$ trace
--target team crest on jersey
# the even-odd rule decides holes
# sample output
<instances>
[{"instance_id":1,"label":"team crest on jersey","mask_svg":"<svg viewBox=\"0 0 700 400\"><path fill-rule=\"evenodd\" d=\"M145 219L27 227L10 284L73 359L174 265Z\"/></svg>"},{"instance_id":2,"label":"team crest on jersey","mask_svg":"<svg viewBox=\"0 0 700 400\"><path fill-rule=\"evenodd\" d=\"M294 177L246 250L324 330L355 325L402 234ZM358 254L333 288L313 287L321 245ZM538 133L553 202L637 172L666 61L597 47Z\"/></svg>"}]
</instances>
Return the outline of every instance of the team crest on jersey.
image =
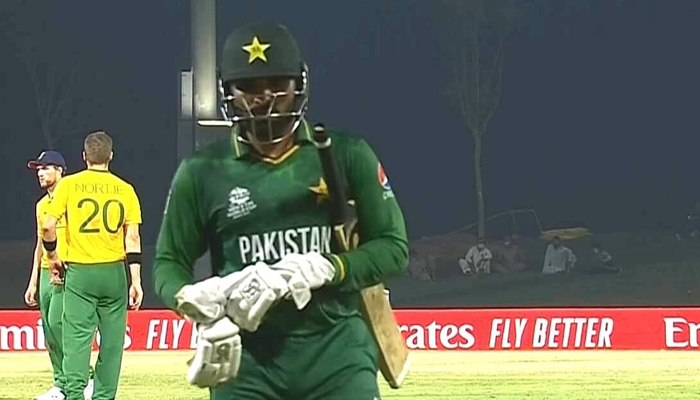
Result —
<instances>
[{"instance_id":1,"label":"team crest on jersey","mask_svg":"<svg viewBox=\"0 0 700 400\"><path fill-rule=\"evenodd\" d=\"M329 193L327 185L323 177L322 176L319 180L317 185L310 186L309 189L316 197L317 204L321 204L325 200L329 199Z\"/></svg>"},{"instance_id":2,"label":"team crest on jersey","mask_svg":"<svg viewBox=\"0 0 700 400\"><path fill-rule=\"evenodd\" d=\"M231 218L236 219L249 215L257 206L250 198L250 193L248 189L240 187L236 187L229 192L228 201L229 203L227 216Z\"/></svg>"},{"instance_id":3,"label":"team crest on jersey","mask_svg":"<svg viewBox=\"0 0 700 400\"><path fill-rule=\"evenodd\" d=\"M378 181L381 187L384 189L383 198L386 199L390 198L394 196L389 180L381 164L382 163L378 163L377 171Z\"/></svg>"},{"instance_id":4,"label":"team crest on jersey","mask_svg":"<svg viewBox=\"0 0 700 400\"><path fill-rule=\"evenodd\" d=\"M391 187L387 176L381 164L382 163L378 163L377 171L378 175L378 180L381 186L386 190L391 190Z\"/></svg>"}]
</instances>

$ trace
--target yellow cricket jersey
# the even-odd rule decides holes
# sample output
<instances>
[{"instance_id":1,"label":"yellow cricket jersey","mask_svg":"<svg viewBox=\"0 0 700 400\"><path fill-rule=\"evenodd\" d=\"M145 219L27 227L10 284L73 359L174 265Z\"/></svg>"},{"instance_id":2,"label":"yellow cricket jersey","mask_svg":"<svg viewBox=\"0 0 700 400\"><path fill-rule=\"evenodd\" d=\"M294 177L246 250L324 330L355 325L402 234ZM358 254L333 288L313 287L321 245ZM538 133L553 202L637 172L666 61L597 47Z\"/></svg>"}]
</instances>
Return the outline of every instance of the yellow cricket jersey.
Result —
<instances>
[{"instance_id":1,"label":"yellow cricket jersey","mask_svg":"<svg viewBox=\"0 0 700 400\"><path fill-rule=\"evenodd\" d=\"M47 209L47 213L59 219L65 215L67 230L67 251L64 260L68 262L87 264L113 262L125 259L125 225L141 224L142 220L139 200L131 185L108 171L104 171L88 169L62 178L54 190L53 198Z\"/></svg>"},{"instance_id":2,"label":"yellow cricket jersey","mask_svg":"<svg viewBox=\"0 0 700 400\"><path fill-rule=\"evenodd\" d=\"M47 208L52 196L49 194L45 194L36 204L36 213L37 233L40 246L41 246L42 228L45 218L47 212ZM66 255L67 244L66 241L66 233L65 218L61 218L57 222L56 228L57 246L56 250L58 254L59 259L63 260ZM41 268L48 268L48 258L47 253L43 251L40 264Z\"/></svg>"}]
</instances>

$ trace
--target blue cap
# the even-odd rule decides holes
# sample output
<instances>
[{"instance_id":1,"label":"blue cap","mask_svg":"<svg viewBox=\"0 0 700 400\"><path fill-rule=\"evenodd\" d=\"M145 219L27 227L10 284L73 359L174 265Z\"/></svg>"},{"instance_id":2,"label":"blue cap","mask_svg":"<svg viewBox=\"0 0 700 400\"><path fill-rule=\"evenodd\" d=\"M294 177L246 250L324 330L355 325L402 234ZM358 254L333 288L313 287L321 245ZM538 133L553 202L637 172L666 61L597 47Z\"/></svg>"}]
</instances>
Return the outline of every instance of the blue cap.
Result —
<instances>
[{"instance_id":1,"label":"blue cap","mask_svg":"<svg viewBox=\"0 0 700 400\"><path fill-rule=\"evenodd\" d=\"M64 158L59 151L47 150L49 151L44 151L38 156L36 160L30 160L28 163L28 168L36 170L38 167L51 165L56 166L61 166L65 171L66 167L66 163Z\"/></svg>"}]
</instances>

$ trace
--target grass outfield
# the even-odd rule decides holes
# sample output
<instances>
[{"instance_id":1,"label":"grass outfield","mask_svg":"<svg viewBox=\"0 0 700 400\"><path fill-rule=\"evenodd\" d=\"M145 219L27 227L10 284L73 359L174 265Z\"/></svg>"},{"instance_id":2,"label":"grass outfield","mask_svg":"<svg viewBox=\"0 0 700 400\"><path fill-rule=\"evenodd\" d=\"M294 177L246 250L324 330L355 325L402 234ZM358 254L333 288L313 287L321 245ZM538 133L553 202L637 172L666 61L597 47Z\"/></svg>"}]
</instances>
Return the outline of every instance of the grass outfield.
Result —
<instances>
[{"instance_id":1,"label":"grass outfield","mask_svg":"<svg viewBox=\"0 0 700 400\"><path fill-rule=\"evenodd\" d=\"M652 400L698 399L700 395L700 357L697 352L667 352L605 351L473 352L414 352L412 370L404 387L397 391L389 389L382 380L383 399L422 400L457 399L600 400L611 399ZM119 400L148 400L159 399L182 400L208 400L208 393L188 385L185 380L186 362L191 352L126 352L118 396ZM48 358L44 353L0 354L0 400L29 399L48 388L51 382Z\"/></svg>"}]
</instances>

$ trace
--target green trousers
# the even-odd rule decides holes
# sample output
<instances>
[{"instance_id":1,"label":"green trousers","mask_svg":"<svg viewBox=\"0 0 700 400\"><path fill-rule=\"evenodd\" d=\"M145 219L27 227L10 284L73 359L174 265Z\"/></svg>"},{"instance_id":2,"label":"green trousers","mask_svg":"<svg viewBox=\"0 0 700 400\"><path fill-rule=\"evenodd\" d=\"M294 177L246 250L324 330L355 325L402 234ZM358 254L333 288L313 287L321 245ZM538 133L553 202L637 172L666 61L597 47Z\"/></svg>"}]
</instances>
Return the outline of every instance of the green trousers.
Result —
<instances>
[{"instance_id":1,"label":"green trousers","mask_svg":"<svg viewBox=\"0 0 700 400\"><path fill-rule=\"evenodd\" d=\"M66 381L64 392L67 400L83 400L83 391L88 379L91 352L95 328L100 332L99 354L95 368L93 400L109 400L115 398L121 369L127 310L127 280L124 262L91 265L79 264L67 264L64 288L63 336L63 370Z\"/></svg>"},{"instance_id":2,"label":"green trousers","mask_svg":"<svg viewBox=\"0 0 700 400\"><path fill-rule=\"evenodd\" d=\"M63 358L62 339L63 287L50 284L50 273L48 269L41 268L39 280L39 305L43 330L46 342L48 354L52 365L53 371L54 386L64 389L65 381L62 366Z\"/></svg>"},{"instance_id":3,"label":"green trousers","mask_svg":"<svg viewBox=\"0 0 700 400\"><path fill-rule=\"evenodd\" d=\"M324 333L302 337L268 337L251 334L242 336L243 353L238 376L232 380L211 389L211 400L378 400L380 396L378 386L378 354L376 344L362 317L350 317Z\"/></svg>"}]
</instances>

